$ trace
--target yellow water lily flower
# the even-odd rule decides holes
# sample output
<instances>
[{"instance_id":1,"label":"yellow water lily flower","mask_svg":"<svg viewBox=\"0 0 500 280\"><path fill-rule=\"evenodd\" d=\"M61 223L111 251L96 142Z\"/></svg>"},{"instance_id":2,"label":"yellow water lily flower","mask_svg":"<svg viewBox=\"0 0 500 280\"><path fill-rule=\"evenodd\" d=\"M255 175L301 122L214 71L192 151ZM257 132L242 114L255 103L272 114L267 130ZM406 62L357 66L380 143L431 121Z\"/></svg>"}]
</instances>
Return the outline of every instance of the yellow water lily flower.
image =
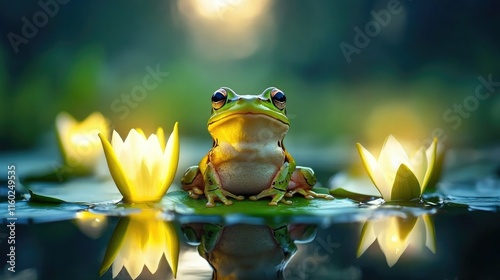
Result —
<instances>
[{"instance_id":1,"label":"yellow water lily flower","mask_svg":"<svg viewBox=\"0 0 500 280\"><path fill-rule=\"evenodd\" d=\"M360 144L357 142L357 148L364 166L370 178L382 196L384 200L388 201L395 200L409 200L421 197L428 183L436 161L437 138L435 138L431 145L426 149L422 147L410 158L400 143L391 135L386 140L383 146L377 161L373 155Z\"/></svg>"},{"instance_id":2,"label":"yellow water lily flower","mask_svg":"<svg viewBox=\"0 0 500 280\"><path fill-rule=\"evenodd\" d=\"M115 183L123 197L123 201L131 203L140 202L150 202L159 201L169 188L174 178L177 169L179 154L178 123L175 123L173 130L165 146L165 138L163 130L159 127L156 134L152 134L147 138L141 130L131 129L124 142L115 130L113 133L111 145L106 138L100 135L109 170Z\"/></svg>"},{"instance_id":3,"label":"yellow water lily flower","mask_svg":"<svg viewBox=\"0 0 500 280\"><path fill-rule=\"evenodd\" d=\"M377 240L380 248L386 259L388 266L391 267L396 264L399 259L410 246L414 249L411 253L417 253L422 254L426 246L434 255L436 251L435 232L433 223L428 213L417 217L411 217L405 218L394 216L376 219L367 221L363 226L360 241L357 252L357 258L361 257L366 250Z\"/></svg>"},{"instance_id":4,"label":"yellow water lily flower","mask_svg":"<svg viewBox=\"0 0 500 280\"><path fill-rule=\"evenodd\" d=\"M105 256L99 272L101 276L112 266L112 277L115 278L124 267L132 279L138 278L145 267L153 274L157 272L161 259L165 256L175 278L177 271L180 246L178 237L173 223L163 220L161 216L161 211L156 209L142 209L140 213L135 213L120 219L114 231L105 254Z\"/></svg>"},{"instance_id":5,"label":"yellow water lily flower","mask_svg":"<svg viewBox=\"0 0 500 280\"><path fill-rule=\"evenodd\" d=\"M61 153L65 164L65 171L78 175L87 175L93 172L96 165L99 159L102 155L102 149L98 135L100 132L105 138L109 137L109 124L105 117L100 112L95 112L89 115L86 119L81 122L76 121L71 115L65 112L60 112L56 118L56 130Z\"/></svg>"}]
</instances>

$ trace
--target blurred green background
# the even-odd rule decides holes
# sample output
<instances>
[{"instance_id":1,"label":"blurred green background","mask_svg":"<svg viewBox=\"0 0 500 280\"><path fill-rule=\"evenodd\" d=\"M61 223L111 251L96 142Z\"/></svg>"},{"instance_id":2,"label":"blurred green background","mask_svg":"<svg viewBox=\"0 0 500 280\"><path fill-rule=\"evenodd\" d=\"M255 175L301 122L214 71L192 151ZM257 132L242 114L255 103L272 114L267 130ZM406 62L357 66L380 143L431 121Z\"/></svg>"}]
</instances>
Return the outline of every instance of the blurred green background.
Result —
<instances>
[{"instance_id":1,"label":"blurred green background","mask_svg":"<svg viewBox=\"0 0 500 280\"><path fill-rule=\"evenodd\" d=\"M329 145L337 141L348 141L379 144L389 133L417 143L438 135L447 146L473 147L498 143L500 128L500 49L499 1L309 1L189 0L167 1L95 1L42 0L29 2L2 1L0 5L1 44L0 49L0 145L2 150L26 149L39 144L42 135L53 132L55 115L63 109L81 120L93 111L100 111L110 119L114 128L123 134L133 127L141 127L150 132L162 125L167 131L179 120L181 136L210 140L205 126L210 113L210 96L218 87L227 86L242 94L258 94L269 86L280 87L287 95L291 128L287 137L320 145ZM481 83L478 76L493 81L493 86L480 88L481 101L475 93ZM159 71L159 77L147 78L151 71ZM352 53L345 55L341 46L347 47Z\"/></svg>"}]
</instances>

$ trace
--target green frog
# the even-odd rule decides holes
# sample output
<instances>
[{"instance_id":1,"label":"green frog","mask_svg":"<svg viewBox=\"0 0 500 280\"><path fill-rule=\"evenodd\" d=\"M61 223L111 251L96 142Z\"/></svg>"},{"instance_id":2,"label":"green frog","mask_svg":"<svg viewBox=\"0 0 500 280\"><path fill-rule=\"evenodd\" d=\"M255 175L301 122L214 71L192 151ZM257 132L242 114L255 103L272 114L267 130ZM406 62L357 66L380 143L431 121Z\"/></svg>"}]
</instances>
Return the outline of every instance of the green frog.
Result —
<instances>
[{"instance_id":1,"label":"green frog","mask_svg":"<svg viewBox=\"0 0 500 280\"><path fill-rule=\"evenodd\" d=\"M246 195L251 200L257 200L266 197L271 197L270 205L278 205L278 203L291 204L285 197L292 197L296 192L308 199L318 198L333 199L331 195L317 193L311 190L317 181L311 168L296 166L296 162L285 148L283 141L290 124L286 114L286 97L282 90L274 87L267 88L259 95L239 95L229 88L223 87L212 93L212 112L208 122L208 130L213 139L213 145L207 155L203 157L198 166L193 166L187 169L181 181L182 188L187 191L190 197L196 199L204 193L208 201L206 207L214 207L217 199L227 206L232 204L231 198L242 201Z\"/></svg>"}]
</instances>

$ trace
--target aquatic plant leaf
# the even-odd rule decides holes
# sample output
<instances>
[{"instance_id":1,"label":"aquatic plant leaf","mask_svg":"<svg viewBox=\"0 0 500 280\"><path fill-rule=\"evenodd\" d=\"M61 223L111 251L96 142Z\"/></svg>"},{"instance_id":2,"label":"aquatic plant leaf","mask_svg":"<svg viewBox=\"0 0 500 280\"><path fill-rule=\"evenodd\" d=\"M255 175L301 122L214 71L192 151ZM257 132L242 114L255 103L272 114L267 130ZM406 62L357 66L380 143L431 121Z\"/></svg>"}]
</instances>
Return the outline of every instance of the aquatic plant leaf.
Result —
<instances>
[{"instance_id":1,"label":"aquatic plant leaf","mask_svg":"<svg viewBox=\"0 0 500 280\"><path fill-rule=\"evenodd\" d=\"M26 186L36 195L51 198L64 202L73 203L82 203L86 204L95 203L106 203L119 201L121 199L121 195L114 185L114 184L111 180L103 181L93 177L89 177L85 178L74 178L74 179L63 183L39 182L33 182ZM32 199L39 199L36 196Z\"/></svg>"},{"instance_id":2,"label":"aquatic plant leaf","mask_svg":"<svg viewBox=\"0 0 500 280\"><path fill-rule=\"evenodd\" d=\"M66 201L57 198L43 195L35 194L32 190L28 190L30 195L30 197L29 201L31 202L50 203L55 203L60 204L58 203L63 203Z\"/></svg>"},{"instance_id":3,"label":"aquatic plant leaf","mask_svg":"<svg viewBox=\"0 0 500 280\"><path fill-rule=\"evenodd\" d=\"M224 206L221 202L216 202L216 207L210 208L206 207L207 200L203 196L198 199L193 199L188 196L187 192L183 191L175 191L167 193L161 203L166 204L166 208L173 208L174 211L180 214L190 214L226 216L230 215L253 216L276 218L282 218L293 217L299 215L334 215L359 211L357 203L349 199L342 199L326 200L317 198L310 200L298 195L288 199L292 201L292 205L280 204L276 206L269 206L270 199L262 199L255 201L247 199L241 201L233 200L233 204L229 206ZM327 188L316 188L312 190L319 193L328 193Z\"/></svg>"}]
</instances>

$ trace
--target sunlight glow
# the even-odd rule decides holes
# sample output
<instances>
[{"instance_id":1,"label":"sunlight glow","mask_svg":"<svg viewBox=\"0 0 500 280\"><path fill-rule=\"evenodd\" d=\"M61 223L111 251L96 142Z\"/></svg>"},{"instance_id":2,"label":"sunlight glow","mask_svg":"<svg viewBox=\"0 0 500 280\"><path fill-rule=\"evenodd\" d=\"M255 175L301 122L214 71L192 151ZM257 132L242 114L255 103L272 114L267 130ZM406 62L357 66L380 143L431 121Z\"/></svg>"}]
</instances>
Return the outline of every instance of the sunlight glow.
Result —
<instances>
[{"instance_id":1,"label":"sunlight glow","mask_svg":"<svg viewBox=\"0 0 500 280\"><path fill-rule=\"evenodd\" d=\"M87 211L82 211L77 213L75 222L82 233L93 239L99 238L102 234L107 225L107 220L106 216L101 214L97 214Z\"/></svg>"},{"instance_id":2,"label":"sunlight glow","mask_svg":"<svg viewBox=\"0 0 500 280\"><path fill-rule=\"evenodd\" d=\"M207 0L179 0L177 4L191 37L193 47L201 55L208 58L229 59L240 59L249 56L262 46L263 33L272 34L273 28L272 17L268 16L270 5L270 0L215 0L211 1Z\"/></svg>"}]
</instances>

